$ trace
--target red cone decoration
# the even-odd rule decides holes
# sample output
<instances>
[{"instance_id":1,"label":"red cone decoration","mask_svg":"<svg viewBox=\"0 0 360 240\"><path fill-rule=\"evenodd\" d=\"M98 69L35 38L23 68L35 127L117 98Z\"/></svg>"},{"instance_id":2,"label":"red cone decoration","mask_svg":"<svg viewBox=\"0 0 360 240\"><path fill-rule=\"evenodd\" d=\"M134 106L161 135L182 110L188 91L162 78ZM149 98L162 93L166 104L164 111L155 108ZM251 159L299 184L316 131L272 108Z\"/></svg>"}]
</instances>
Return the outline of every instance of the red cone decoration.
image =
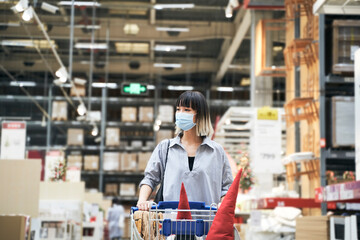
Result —
<instances>
[{"instance_id":1,"label":"red cone decoration","mask_svg":"<svg viewBox=\"0 0 360 240\"><path fill-rule=\"evenodd\" d=\"M181 187L179 203L178 208L178 210L189 209L191 209L190 208L186 192L183 182L181 186ZM178 211L177 215L177 219L192 219L191 212L189 211Z\"/></svg>"},{"instance_id":2,"label":"red cone decoration","mask_svg":"<svg viewBox=\"0 0 360 240\"><path fill-rule=\"evenodd\" d=\"M242 169L240 169L236 177L230 187L225 197L222 202L218 211L214 219L211 227L207 236L206 240L234 240L234 227L233 229L234 222L235 208L237 196L238 195L239 183L242 173Z\"/></svg>"}]
</instances>

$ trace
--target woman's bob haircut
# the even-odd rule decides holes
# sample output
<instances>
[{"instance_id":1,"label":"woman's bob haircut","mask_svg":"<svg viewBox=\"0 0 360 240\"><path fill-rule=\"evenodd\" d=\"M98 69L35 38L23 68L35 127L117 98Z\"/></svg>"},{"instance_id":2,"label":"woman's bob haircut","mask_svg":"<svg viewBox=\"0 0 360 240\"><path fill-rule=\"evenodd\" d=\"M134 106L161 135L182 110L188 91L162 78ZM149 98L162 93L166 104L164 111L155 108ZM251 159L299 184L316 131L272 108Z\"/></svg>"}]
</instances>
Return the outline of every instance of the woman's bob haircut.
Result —
<instances>
[{"instance_id":1,"label":"woman's bob haircut","mask_svg":"<svg viewBox=\"0 0 360 240\"><path fill-rule=\"evenodd\" d=\"M203 94L197 91L186 91L180 95L176 102L176 107L187 107L191 108L196 111L196 130L197 136L201 136L203 137L208 136L212 136L212 135L214 131L210 120L210 115L208 106L205 98ZM176 127L176 134L182 133L182 130L180 128Z\"/></svg>"}]
</instances>

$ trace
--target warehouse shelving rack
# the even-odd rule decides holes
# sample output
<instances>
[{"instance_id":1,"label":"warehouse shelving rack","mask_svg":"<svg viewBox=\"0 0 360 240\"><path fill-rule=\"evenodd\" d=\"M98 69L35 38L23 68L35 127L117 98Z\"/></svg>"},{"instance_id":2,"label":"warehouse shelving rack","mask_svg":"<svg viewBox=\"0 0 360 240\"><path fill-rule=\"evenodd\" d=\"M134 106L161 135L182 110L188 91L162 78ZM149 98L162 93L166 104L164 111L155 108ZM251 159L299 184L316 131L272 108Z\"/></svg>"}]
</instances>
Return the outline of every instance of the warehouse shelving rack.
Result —
<instances>
[{"instance_id":1,"label":"warehouse shelving rack","mask_svg":"<svg viewBox=\"0 0 360 240\"><path fill-rule=\"evenodd\" d=\"M354 77L350 75L344 76L335 75L330 72L329 63L327 59L329 57L329 45L331 44L329 29L330 23L335 19L343 19L347 17L343 15L338 16L332 15L331 16L320 14L319 19L319 45L320 73L320 113L319 111L320 119L320 135L321 139L325 140L325 145L321 147L320 158L320 163L321 187L326 187L326 170L355 171L355 151L353 147L343 148L334 148L332 145L332 138L328 131L331 127L329 122L331 110L330 109L330 100L332 96L354 96ZM326 214L327 210L327 203L322 203L322 214Z\"/></svg>"}]
</instances>

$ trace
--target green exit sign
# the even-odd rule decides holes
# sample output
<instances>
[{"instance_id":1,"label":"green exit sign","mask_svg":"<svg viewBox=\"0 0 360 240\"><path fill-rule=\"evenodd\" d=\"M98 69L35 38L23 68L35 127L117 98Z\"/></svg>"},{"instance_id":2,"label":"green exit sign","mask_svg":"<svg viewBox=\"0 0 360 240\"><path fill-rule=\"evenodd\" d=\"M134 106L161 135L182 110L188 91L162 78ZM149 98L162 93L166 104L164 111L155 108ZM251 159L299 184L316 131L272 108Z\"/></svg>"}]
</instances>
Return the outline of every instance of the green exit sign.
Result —
<instances>
[{"instance_id":1,"label":"green exit sign","mask_svg":"<svg viewBox=\"0 0 360 240\"><path fill-rule=\"evenodd\" d=\"M122 86L122 93L126 95L146 95L148 93L147 89L147 85L138 83L123 83Z\"/></svg>"}]
</instances>

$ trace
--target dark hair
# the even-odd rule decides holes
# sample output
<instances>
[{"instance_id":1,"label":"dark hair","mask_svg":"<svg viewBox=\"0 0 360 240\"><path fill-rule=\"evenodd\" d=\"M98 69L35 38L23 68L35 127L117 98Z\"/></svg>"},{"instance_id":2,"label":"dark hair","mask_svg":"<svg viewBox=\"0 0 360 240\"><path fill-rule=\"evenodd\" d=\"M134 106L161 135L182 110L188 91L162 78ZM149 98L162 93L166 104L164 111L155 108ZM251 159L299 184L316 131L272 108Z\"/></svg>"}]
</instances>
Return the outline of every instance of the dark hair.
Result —
<instances>
[{"instance_id":1,"label":"dark hair","mask_svg":"<svg viewBox=\"0 0 360 240\"><path fill-rule=\"evenodd\" d=\"M197 91L186 91L180 95L176 102L176 107L188 107L194 109L196 112L196 131L198 136L208 136L212 135L213 131L213 130L210 119L210 114L208 106L205 98L203 94ZM177 128L177 133L181 133L181 129Z\"/></svg>"}]
</instances>

